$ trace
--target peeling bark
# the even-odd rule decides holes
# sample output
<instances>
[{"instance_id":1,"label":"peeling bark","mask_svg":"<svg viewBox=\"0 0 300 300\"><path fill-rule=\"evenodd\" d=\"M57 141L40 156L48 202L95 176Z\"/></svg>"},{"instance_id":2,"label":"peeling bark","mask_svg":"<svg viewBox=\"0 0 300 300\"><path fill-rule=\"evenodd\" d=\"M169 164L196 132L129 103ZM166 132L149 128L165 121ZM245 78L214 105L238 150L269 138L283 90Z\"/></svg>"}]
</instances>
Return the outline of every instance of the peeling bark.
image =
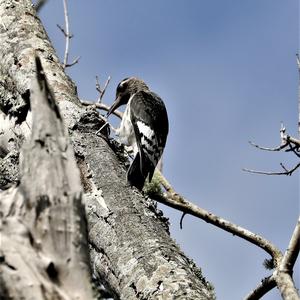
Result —
<instances>
[{"instance_id":1,"label":"peeling bark","mask_svg":"<svg viewBox=\"0 0 300 300\"><path fill-rule=\"evenodd\" d=\"M39 55L51 90L60 109L61 116L56 114L56 118L64 120L73 144L84 192L90 251L91 265L98 282L105 285L117 299L214 299L212 288L192 261L183 254L169 235L167 223L151 199L146 199L136 189L126 186L124 161L117 155L120 150L94 134L103 124L96 111L82 107L77 97L75 86L65 73L29 0L3 0L0 4L0 17L4 26L0 25L0 67L1 71L0 84L2 88L0 96L0 109L6 118L17 118L16 110L20 104L24 113L28 107L23 95L30 89L30 80L35 72L34 56ZM28 207L19 207L20 200L16 197L12 206L20 216L17 221L22 224L26 221L34 227L33 244L46 249L50 258L57 249L63 253L60 261L46 260L46 272L54 284L58 273L86 271L78 261L62 268L67 253L63 246L65 241L64 236L57 233L57 239L53 240L54 231L44 231L44 224L57 225L58 232L64 227L65 218L73 222L76 245L84 252L84 234L77 236L76 233L84 231L84 225L80 216L84 211L80 204L80 195L75 166L71 164L62 168L58 161L50 165L45 157L43 165L33 159L39 155L55 155L57 151L69 151L62 129L49 115L39 114L40 110L33 114L32 134L37 153L27 144L24 155L20 156L20 167L22 176L18 192L19 196L34 200L28 201L33 217L27 213ZM9 165L5 161L14 151L18 152L23 141L29 138L23 123L30 123L28 111L25 118L18 117L20 138L12 142L12 150L3 155L0 167L5 166L8 175L0 179L1 189L6 189L10 183L18 181L16 168L17 161ZM59 205L54 209L48 209L49 202L66 201L71 194L65 190L70 190L74 200L72 204L63 207ZM54 138L43 130L46 121L56 126L56 132L63 138ZM23 240L26 235L27 250L31 240L26 228L22 234L14 233L16 240L20 234ZM13 188L0 194L2 204L7 193L12 194ZM68 180L57 180L61 171ZM64 286L67 290L72 289L68 280ZM55 173L50 177L46 176L48 169ZM36 255L28 252L28 257L32 257L33 264ZM9 268L6 264L0 262L0 267ZM77 215L79 219L70 217L70 213ZM13 94L7 85L13 85ZM37 104L33 100L32 111ZM86 282L78 286L84 289ZM47 295L49 286L44 285ZM40 170L38 181L36 170ZM9 178L10 174L15 174L14 178ZM44 180L44 184L39 184L40 180ZM47 221L50 214L52 221ZM4 287L1 292L7 293Z\"/></svg>"}]
</instances>

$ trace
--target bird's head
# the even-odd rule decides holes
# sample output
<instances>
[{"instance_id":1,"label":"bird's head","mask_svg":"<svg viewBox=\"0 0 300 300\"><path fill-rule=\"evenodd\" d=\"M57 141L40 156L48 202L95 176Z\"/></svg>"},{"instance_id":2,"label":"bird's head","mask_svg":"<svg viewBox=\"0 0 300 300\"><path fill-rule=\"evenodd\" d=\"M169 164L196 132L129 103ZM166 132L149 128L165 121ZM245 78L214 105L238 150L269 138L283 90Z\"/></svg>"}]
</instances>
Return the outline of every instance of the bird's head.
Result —
<instances>
[{"instance_id":1,"label":"bird's head","mask_svg":"<svg viewBox=\"0 0 300 300\"><path fill-rule=\"evenodd\" d=\"M126 78L121 81L118 85L116 91L116 98L113 104L110 108L107 114L107 118L114 111L119 107L122 105L126 105L129 101L130 97L139 91L143 90L147 90L149 89L145 82L135 77L129 77L131 78Z\"/></svg>"}]
</instances>

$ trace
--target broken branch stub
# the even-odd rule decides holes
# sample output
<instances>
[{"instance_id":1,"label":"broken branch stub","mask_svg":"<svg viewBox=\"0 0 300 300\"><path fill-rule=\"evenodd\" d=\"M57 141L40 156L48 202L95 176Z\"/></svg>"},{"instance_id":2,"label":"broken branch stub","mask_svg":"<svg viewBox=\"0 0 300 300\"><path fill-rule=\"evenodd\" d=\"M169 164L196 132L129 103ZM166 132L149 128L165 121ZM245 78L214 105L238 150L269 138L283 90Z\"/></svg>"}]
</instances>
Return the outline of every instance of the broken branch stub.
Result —
<instances>
[{"instance_id":1,"label":"broken branch stub","mask_svg":"<svg viewBox=\"0 0 300 300\"><path fill-rule=\"evenodd\" d=\"M39 299L92 299L92 292L90 282L90 273L88 253L86 223L84 217L84 207L82 201L82 191L79 173L72 148L69 142L63 123L61 115L50 90L39 58L36 58L36 76L32 81L30 98L32 111L32 132L31 137L22 147L20 162L21 181L18 187L6 194L7 201L10 205L3 208L2 212L4 216L2 230L5 239L12 247L4 247L2 256L8 259L7 265L18 272L19 283L17 288L12 284L10 276L2 275L1 281L7 280L4 284L6 288L0 291L0 296L12 295L12 291L6 289L18 290L19 296L28 300L32 294ZM14 227L24 231L24 235L16 234L14 239L11 234L12 226L8 225L13 222ZM29 269L25 272L24 265Z\"/></svg>"}]
</instances>

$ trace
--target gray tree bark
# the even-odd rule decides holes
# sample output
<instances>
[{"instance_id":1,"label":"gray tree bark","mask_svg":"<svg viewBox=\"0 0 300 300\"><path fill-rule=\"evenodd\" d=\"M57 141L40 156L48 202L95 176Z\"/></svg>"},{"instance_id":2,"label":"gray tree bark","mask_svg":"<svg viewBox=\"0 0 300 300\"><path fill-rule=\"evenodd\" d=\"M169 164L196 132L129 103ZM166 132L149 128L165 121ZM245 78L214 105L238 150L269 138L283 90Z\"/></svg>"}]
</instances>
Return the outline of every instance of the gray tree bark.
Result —
<instances>
[{"instance_id":1,"label":"gray tree bark","mask_svg":"<svg viewBox=\"0 0 300 300\"><path fill-rule=\"evenodd\" d=\"M32 110L31 135L23 144L20 154L20 183L1 193L0 212L1 217L0 280L0 299L92 299L92 292L86 227L80 177L72 147L68 140L68 136L65 130L59 110L49 89L39 59L36 59L37 71L32 81L30 92L30 102ZM5 120L8 124L13 125L14 121ZM12 125L6 129L15 130ZM4 115L2 120L4 125Z\"/></svg>"},{"instance_id":2,"label":"gray tree bark","mask_svg":"<svg viewBox=\"0 0 300 300\"><path fill-rule=\"evenodd\" d=\"M63 119L72 142L84 192L86 219L87 219L90 262L97 281L107 287L116 299L215 299L212 288L192 261L183 254L169 235L167 223L156 208L155 203L125 183L125 166L117 147L112 147L106 140L94 134L103 124L96 110L84 108L78 99L75 86L65 73L36 13L29 0L2 0L0 4L0 124L0 189L5 190L0 193L2 209L1 222L1 231L5 233L5 242L1 242L0 269L0 283L4 288L0 290L0 296L13 295L11 299L18 299L15 278L28 285L33 275L27 269L32 269L32 265L41 266L36 260L42 247L46 254L46 272L51 284L39 285L40 293L45 290L59 291L59 295L74 298L78 295L85 295L81 299L90 299L89 279L85 243L85 228L82 215L84 210L80 205L80 186L76 167L59 121ZM35 56L40 57L49 88L59 107L59 111L55 109L55 105L50 101L50 106L41 108L29 84L35 75ZM16 241L20 244L30 244L31 236L38 241L36 247L26 247L25 252L28 259L27 264L19 264L14 260L7 261L3 251L11 251L3 245ZM13 209L19 223L26 224L25 229L10 234L11 227L5 232L9 216ZM18 182L17 194L26 195L29 205L19 205L24 201L17 196L12 197L12 192ZM67 246L70 242L74 246L70 263ZM65 280L63 285L56 281L58 273ZM38 287L30 293L37 299L41 299L37 293ZM60 260L47 259L58 254ZM13 272L15 277L7 277L8 272ZM19 154L23 144L23 155ZM59 231L69 233L60 235ZM53 130L48 132L47 125Z\"/></svg>"}]
</instances>

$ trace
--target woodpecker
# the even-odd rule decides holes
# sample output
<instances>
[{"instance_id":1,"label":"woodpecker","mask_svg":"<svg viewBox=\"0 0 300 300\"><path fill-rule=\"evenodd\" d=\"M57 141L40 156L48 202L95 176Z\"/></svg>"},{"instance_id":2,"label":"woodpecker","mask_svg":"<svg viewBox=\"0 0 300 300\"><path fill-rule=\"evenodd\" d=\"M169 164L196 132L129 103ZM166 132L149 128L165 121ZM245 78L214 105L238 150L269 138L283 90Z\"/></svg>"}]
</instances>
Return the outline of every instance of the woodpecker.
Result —
<instances>
[{"instance_id":1,"label":"woodpecker","mask_svg":"<svg viewBox=\"0 0 300 300\"><path fill-rule=\"evenodd\" d=\"M151 182L156 165L161 157L166 143L168 132L168 115L163 101L158 95L151 91L144 81L134 77L130 77L122 80L118 85L116 91L116 99L107 114L107 117L122 105L126 105L125 111L119 128L116 130L116 134L122 143L133 147L134 158L127 172L127 182L141 191L148 175Z\"/></svg>"}]
</instances>

